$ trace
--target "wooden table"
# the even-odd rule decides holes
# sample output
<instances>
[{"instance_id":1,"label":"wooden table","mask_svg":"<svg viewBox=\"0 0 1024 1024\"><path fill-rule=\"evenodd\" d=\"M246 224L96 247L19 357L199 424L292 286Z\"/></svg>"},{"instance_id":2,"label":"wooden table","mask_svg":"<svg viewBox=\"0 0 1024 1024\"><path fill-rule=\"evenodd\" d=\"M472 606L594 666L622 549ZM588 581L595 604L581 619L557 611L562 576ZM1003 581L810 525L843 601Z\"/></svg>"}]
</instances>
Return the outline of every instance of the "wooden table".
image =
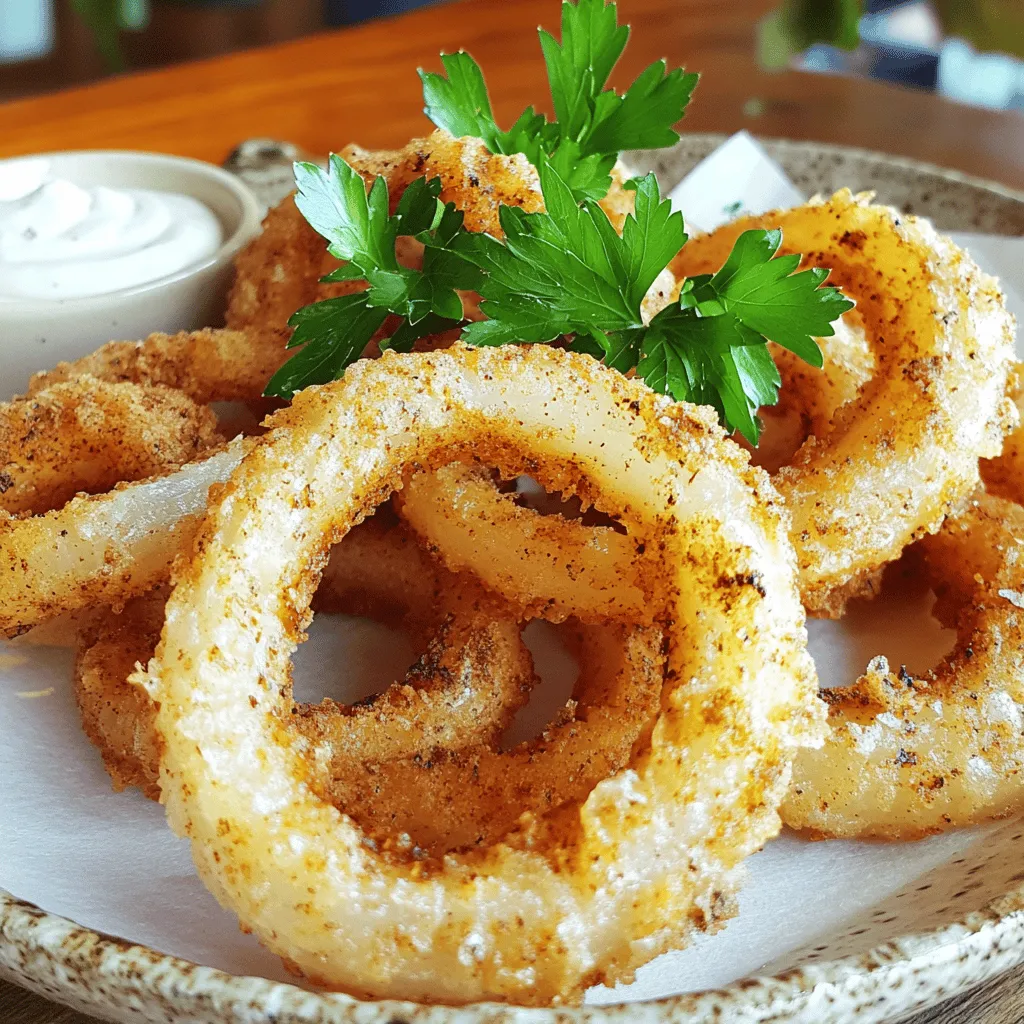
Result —
<instances>
[{"instance_id":1,"label":"wooden table","mask_svg":"<svg viewBox=\"0 0 1024 1024\"><path fill-rule=\"evenodd\" d=\"M545 77L534 30L539 22L554 29L558 11L554 0L468 0L365 26L159 72L120 78L69 92L0 106L0 156L68 148L124 147L177 153L220 162L237 141L259 135L292 141L319 153L356 141L371 147L394 146L427 131L416 67L438 67L438 51L468 48L485 67L498 120L507 123L529 102L547 109ZM754 59L754 25L773 0L620 0L620 7L635 33L615 80L623 84L657 56L702 72L705 76L684 126L695 131L732 131L745 127L761 135L837 142L919 158L1024 188L1024 119L1019 114L982 111L869 81L795 73L768 75L759 70ZM913 1024L1015 1024L1024 1018L1024 972L1022 968L970 995L915 1018ZM81 1024L87 1019L0 982L0 1020L8 1024Z\"/></svg>"},{"instance_id":2,"label":"wooden table","mask_svg":"<svg viewBox=\"0 0 1024 1024\"><path fill-rule=\"evenodd\" d=\"M267 48L0 106L0 156L64 148L123 147L173 152L219 162L235 141L260 135L293 140L316 152L338 149L351 140L373 147L398 145L426 130L416 66L438 67L437 52L465 47L485 66L498 119L508 124L528 101L545 108L546 89L535 29L539 21L554 29L558 14L555 0L477 0L422 10L406 16ZM776 0L622 0L621 9L635 31L616 78L623 83L658 56L703 72L704 78L684 125L691 130L731 131L744 127L763 135L838 142L908 155L1024 187L1024 119L1018 113L992 112L945 102L927 94L851 78L792 73L772 76L757 69L753 51L756 19Z\"/></svg>"}]
</instances>

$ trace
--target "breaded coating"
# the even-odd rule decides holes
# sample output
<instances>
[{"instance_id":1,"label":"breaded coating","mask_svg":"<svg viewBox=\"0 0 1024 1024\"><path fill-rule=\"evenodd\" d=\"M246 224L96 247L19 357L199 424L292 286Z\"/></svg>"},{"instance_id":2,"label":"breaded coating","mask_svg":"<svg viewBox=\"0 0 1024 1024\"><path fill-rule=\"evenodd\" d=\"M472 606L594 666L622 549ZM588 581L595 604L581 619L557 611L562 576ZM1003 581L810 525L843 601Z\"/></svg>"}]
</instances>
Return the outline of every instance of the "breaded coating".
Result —
<instances>
[{"instance_id":1,"label":"breaded coating","mask_svg":"<svg viewBox=\"0 0 1024 1024\"><path fill-rule=\"evenodd\" d=\"M123 481L139 480L166 472L189 461L221 440L213 413L177 391L165 387L106 382L87 375L49 386L28 397L0 405L0 509L10 514L39 514L61 507L79 492L102 493Z\"/></svg>"},{"instance_id":2,"label":"breaded coating","mask_svg":"<svg viewBox=\"0 0 1024 1024\"><path fill-rule=\"evenodd\" d=\"M36 373L29 382L29 395L34 395L56 383L70 381L86 374L110 383L128 382L144 385L161 385L181 391L195 402L203 404L216 401L252 401L260 397L267 382L287 357L286 345L288 330L283 327L255 332L210 328L171 335L156 332L142 341L112 341L92 353L73 362L61 362L53 370Z\"/></svg>"}]
</instances>

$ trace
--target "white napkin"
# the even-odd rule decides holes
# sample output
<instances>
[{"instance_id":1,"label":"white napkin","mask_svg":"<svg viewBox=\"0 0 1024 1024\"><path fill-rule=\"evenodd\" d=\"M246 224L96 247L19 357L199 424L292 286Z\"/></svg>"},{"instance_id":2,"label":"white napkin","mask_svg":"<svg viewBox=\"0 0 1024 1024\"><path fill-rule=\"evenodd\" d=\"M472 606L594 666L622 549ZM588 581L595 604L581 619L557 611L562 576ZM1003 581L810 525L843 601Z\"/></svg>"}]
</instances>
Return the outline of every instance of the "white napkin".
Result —
<instances>
[{"instance_id":1,"label":"white napkin","mask_svg":"<svg viewBox=\"0 0 1024 1024\"><path fill-rule=\"evenodd\" d=\"M135 793L113 794L96 752L82 734L71 691L71 657L67 651L0 646L0 888L89 927L231 972L291 981L277 959L239 931L234 917L220 908L196 878L187 844L171 836L160 808ZM719 935L701 938L688 950L663 956L640 972L636 984L620 990L594 989L587 1000L594 1003L645 998L717 986L756 971L810 941L841 931L843 924L978 840L979 831L955 832L917 844L809 843L785 835L750 860L750 880L741 897L741 914ZM811 622L811 646L824 684L833 686L855 677L873 654L885 654L893 664L928 665L948 649L950 638L929 616L927 594L898 606L881 602L855 611L840 623ZM318 618L295 663L298 696L354 699L404 673L412 652L388 630L360 620ZM689 222L709 230L735 215L734 204L756 213L804 199L746 133L740 133L695 169L673 193ZM962 236L983 267L1000 276L1020 315L1024 314L1024 241ZM537 624L528 632L544 681L549 709L572 684L573 668L550 631Z\"/></svg>"},{"instance_id":2,"label":"white napkin","mask_svg":"<svg viewBox=\"0 0 1024 1024\"><path fill-rule=\"evenodd\" d=\"M755 215L800 204L807 198L791 183L780 166L770 158L761 145L747 131L739 131L691 170L683 180L670 191L669 197L675 210L681 210L690 233L708 232L743 215Z\"/></svg>"}]
</instances>

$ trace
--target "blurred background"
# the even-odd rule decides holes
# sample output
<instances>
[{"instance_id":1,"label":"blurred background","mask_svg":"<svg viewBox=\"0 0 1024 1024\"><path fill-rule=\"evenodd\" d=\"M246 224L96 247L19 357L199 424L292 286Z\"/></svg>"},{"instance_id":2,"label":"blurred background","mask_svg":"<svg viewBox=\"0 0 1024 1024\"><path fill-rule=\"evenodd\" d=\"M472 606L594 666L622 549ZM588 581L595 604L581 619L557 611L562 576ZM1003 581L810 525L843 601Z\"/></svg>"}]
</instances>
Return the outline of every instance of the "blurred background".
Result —
<instances>
[{"instance_id":1,"label":"blurred background","mask_svg":"<svg viewBox=\"0 0 1024 1024\"><path fill-rule=\"evenodd\" d=\"M332 27L390 15L443 0L0 0L0 100L50 91L130 69L151 68L294 38ZM957 101L999 109L1024 109L1024 0L767 0L753 43L762 66L771 69L797 67L822 73L860 75L934 91Z\"/></svg>"}]
</instances>

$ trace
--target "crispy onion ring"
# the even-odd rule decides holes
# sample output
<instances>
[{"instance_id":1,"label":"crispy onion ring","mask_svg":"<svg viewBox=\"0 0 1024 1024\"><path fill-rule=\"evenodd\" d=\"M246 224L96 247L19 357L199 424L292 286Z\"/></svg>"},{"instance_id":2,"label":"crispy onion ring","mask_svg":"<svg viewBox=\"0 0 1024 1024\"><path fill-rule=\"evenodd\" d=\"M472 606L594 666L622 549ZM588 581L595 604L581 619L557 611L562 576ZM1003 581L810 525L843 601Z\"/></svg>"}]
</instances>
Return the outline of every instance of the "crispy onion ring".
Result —
<instances>
[{"instance_id":1,"label":"crispy onion ring","mask_svg":"<svg viewBox=\"0 0 1024 1024\"><path fill-rule=\"evenodd\" d=\"M956 646L937 668L921 676L891 671L885 658L875 658L854 686L825 692L832 731L824 747L798 755L791 791L782 809L784 823L820 837L872 837L907 840L1021 812L1024 801L1024 509L1001 499L980 495L965 515L948 520L940 532L919 542L922 567L937 593L936 614L942 624L957 630Z\"/></svg>"},{"instance_id":2,"label":"crispy onion ring","mask_svg":"<svg viewBox=\"0 0 1024 1024\"><path fill-rule=\"evenodd\" d=\"M470 137L455 138L443 129L437 129L429 136L412 140L400 151L370 151L356 145L347 146L340 155L369 182L379 174L386 179L393 209L408 185L418 177L441 178L441 202L451 202L465 214L465 227L471 231L485 231L499 238L503 237L498 214L501 205L518 206L531 213L544 208L537 171L522 154L503 155L491 153L481 139Z\"/></svg>"},{"instance_id":3,"label":"crispy onion ring","mask_svg":"<svg viewBox=\"0 0 1024 1024\"><path fill-rule=\"evenodd\" d=\"M978 458L998 455L1003 435L1017 418L1006 394L1013 357L1013 324L996 281L981 271L970 257L922 220L870 202L871 196L841 191L828 200L737 221L703 237L690 240L672 266L677 276L700 274L719 268L739 233L750 228L783 228L783 252L806 252L810 264L832 267L830 282L858 301L857 316L870 343L875 365L871 378L832 418L822 435L809 437L792 460L772 477L793 517L792 537L798 554L802 602L813 613L837 618L847 599L871 589L881 569L917 537L937 531L944 518L978 486Z\"/></svg>"},{"instance_id":4,"label":"crispy onion ring","mask_svg":"<svg viewBox=\"0 0 1024 1024\"><path fill-rule=\"evenodd\" d=\"M521 638L519 618L504 601L486 593L471 580L447 572L426 556L404 528L380 523L374 517L351 530L332 552L316 597L318 607L378 619L406 629L425 651L402 682L355 706L343 706L328 698L317 704L296 705L291 722L314 743L320 792L337 806L348 791L345 776L361 769L364 763L376 763L399 757L428 757L437 748L457 750L472 742L494 743L527 701L535 682L532 659Z\"/></svg>"},{"instance_id":5,"label":"crispy onion ring","mask_svg":"<svg viewBox=\"0 0 1024 1024\"><path fill-rule=\"evenodd\" d=\"M171 389L106 383L87 376L52 386L31 397L0 404L0 509L10 514L45 512L64 504L78 492L104 492L121 481L142 479L186 463L220 440L214 415Z\"/></svg>"},{"instance_id":6,"label":"crispy onion ring","mask_svg":"<svg viewBox=\"0 0 1024 1024\"><path fill-rule=\"evenodd\" d=\"M337 384L308 389L274 418L274 429L244 460L212 509L169 602L157 656L137 679L158 702L157 729L165 744L160 785L171 825L191 838L198 871L216 896L267 944L318 984L376 996L459 1002L491 998L537 1003L578 997L587 984L630 978L633 968L729 912L741 860L775 833L794 748L817 739L820 721L784 518L765 479L723 435L709 412L673 403L585 357L540 346L475 351L458 348L356 363ZM510 477L522 471L525 450L542 484L545 460L587 476L603 510L633 524L664 550L665 577L658 586L670 627L667 681L648 745L569 811L537 821L526 844L515 837L432 863L386 857L366 846L360 828L312 791L299 738L288 732L288 667L327 548L396 488L408 468L442 466L468 448Z\"/></svg>"},{"instance_id":7,"label":"crispy onion ring","mask_svg":"<svg viewBox=\"0 0 1024 1024\"><path fill-rule=\"evenodd\" d=\"M171 335L156 333L139 342L112 341L91 354L72 362L61 362L53 369L35 374L30 381L28 394L32 395L59 382L71 381L88 374L104 381L162 385L179 390L197 403L251 401L261 398L266 383L287 356L285 347L289 332L283 327L278 330L242 331L210 328Z\"/></svg>"},{"instance_id":8,"label":"crispy onion ring","mask_svg":"<svg viewBox=\"0 0 1024 1024\"><path fill-rule=\"evenodd\" d=\"M384 762L367 760L353 766L342 745L335 744L335 764L319 766L310 783L323 792L320 772L328 769L333 786L329 798L381 845L394 834L408 836L420 852L434 854L495 842L518 827L520 841L526 841L539 817L572 802L583 802L596 785L626 765L649 736L649 729L658 711L663 677L662 633L658 628L617 625L577 627L580 673L572 697L540 736L505 752L478 734L460 745L440 744L437 748Z\"/></svg>"},{"instance_id":9,"label":"crispy onion ring","mask_svg":"<svg viewBox=\"0 0 1024 1024\"><path fill-rule=\"evenodd\" d=\"M119 605L166 581L173 559L192 536L206 507L210 487L227 479L251 442L238 439L222 449L216 449L168 474L135 483L121 483L105 494L76 496L60 509L27 518L0 517L0 636L13 636L57 616L93 606Z\"/></svg>"},{"instance_id":10,"label":"crispy onion ring","mask_svg":"<svg viewBox=\"0 0 1024 1024\"><path fill-rule=\"evenodd\" d=\"M517 504L513 496L499 492L489 474L473 465L454 463L430 473L413 474L401 493L397 507L424 544L453 571L470 570L486 585L521 607L525 613L558 622L572 615L584 621L605 621L610 618L635 622L649 620L650 611L646 595L637 582L638 541L609 527L593 527L557 516L544 516Z\"/></svg>"},{"instance_id":11,"label":"crispy onion ring","mask_svg":"<svg viewBox=\"0 0 1024 1024\"><path fill-rule=\"evenodd\" d=\"M427 649L402 682L349 708L327 698L318 704L296 704L291 724L315 746L315 756L339 776L364 771L364 762L372 765L395 757L427 759L438 746L457 751L468 744L494 743L527 700L534 681L532 661L520 637L518 619L510 616L507 606L431 563L403 528L385 528L372 518L352 531L334 551L317 595L318 606L352 615L367 616L409 629ZM164 623L165 590L131 601L120 614L107 609L81 630L74 674L75 693L86 734L99 749L116 791L135 785L152 799L159 799L159 745L154 728L155 706L145 691L128 683L129 673L152 658ZM336 802L345 784L321 773L320 783Z\"/></svg>"},{"instance_id":12,"label":"crispy onion ring","mask_svg":"<svg viewBox=\"0 0 1024 1024\"><path fill-rule=\"evenodd\" d=\"M144 690L129 684L128 676L151 658L163 626L166 591L155 591L128 603L120 614L107 610L79 631L73 678L75 696L86 735L99 750L115 791L137 786L149 799L159 800L159 763L161 743L154 727L155 706Z\"/></svg>"}]
</instances>

